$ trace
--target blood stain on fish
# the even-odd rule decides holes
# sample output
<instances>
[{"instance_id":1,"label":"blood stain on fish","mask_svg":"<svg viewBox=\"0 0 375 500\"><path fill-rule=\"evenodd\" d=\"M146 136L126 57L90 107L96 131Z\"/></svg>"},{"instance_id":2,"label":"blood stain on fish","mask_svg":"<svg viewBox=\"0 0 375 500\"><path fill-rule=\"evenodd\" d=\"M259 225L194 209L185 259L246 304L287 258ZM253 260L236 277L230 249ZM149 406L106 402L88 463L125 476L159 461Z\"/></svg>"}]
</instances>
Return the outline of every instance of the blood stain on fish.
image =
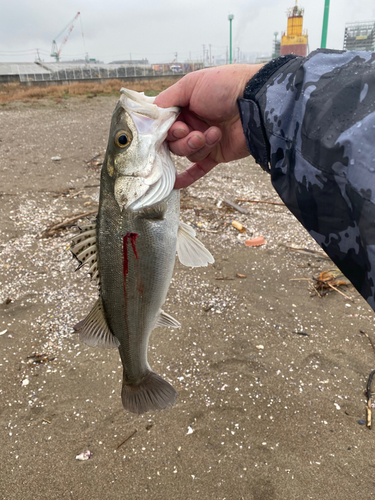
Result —
<instances>
[{"instance_id":1,"label":"blood stain on fish","mask_svg":"<svg viewBox=\"0 0 375 500\"><path fill-rule=\"evenodd\" d=\"M137 261L139 258L136 247L136 240L139 235L136 233L127 233L123 238L123 274L124 278L123 282L125 302L126 304L126 280L129 269L128 245L128 241L130 241L133 252L135 257ZM137 278L137 288L143 298L143 284L142 279L140 276L140 272L138 262L135 263L135 271Z\"/></svg>"}]
</instances>

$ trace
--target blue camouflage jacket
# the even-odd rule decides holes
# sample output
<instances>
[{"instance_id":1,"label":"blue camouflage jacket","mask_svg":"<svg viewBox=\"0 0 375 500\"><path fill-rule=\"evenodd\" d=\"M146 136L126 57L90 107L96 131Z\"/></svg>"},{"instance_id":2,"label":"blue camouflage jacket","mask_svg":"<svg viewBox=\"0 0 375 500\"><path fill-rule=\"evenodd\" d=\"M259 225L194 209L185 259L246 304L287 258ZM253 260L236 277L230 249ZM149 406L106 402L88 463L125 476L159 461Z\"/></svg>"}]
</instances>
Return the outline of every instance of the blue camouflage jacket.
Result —
<instances>
[{"instance_id":1,"label":"blue camouflage jacket","mask_svg":"<svg viewBox=\"0 0 375 500\"><path fill-rule=\"evenodd\" d=\"M315 51L305 58L292 55L279 57L266 65L249 81L239 102L240 114L249 151L263 168L271 174L272 184L285 204L373 308L375 310L375 54L367 52L343 52L322 49Z\"/></svg>"}]
</instances>

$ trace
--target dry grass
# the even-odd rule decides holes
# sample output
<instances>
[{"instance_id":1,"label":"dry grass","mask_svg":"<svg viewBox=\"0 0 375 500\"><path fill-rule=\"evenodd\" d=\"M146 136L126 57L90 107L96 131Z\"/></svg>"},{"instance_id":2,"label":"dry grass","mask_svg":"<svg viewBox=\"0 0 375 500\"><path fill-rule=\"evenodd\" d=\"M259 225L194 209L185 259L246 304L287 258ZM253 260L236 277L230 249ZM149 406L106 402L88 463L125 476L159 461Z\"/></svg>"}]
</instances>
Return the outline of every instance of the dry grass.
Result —
<instances>
[{"instance_id":1,"label":"dry grass","mask_svg":"<svg viewBox=\"0 0 375 500\"><path fill-rule=\"evenodd\" d=\"M123 82L119 80L109 80L105 82L90 83L86 82L77 82L67 85L34 86L30 87L16 83L12 83L0 85L0 105L15 101L27 102L40 99L52 99L58 102L62 100L75 96L85 96L89 98L99 95L118 95L122 86L138 91L143 91L148 95L156 95L163 89L155 90L150 90L150 82L132 84L129 82ZM155 81L155 86L158 86L157 81Z\"/></svg>"}]
</instances>

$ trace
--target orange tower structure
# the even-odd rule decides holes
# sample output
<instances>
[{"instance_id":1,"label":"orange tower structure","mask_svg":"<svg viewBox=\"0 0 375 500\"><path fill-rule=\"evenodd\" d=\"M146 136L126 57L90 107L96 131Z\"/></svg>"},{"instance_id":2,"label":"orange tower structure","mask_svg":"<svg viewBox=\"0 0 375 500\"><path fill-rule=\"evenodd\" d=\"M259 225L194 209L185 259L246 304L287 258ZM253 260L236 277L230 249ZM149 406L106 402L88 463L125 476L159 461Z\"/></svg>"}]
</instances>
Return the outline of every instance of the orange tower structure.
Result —
<instances>
[{"instance_id":1,"label":"orange tower structure","mask_svg":"<svg viewBox=\"0 0 375 500\"><path fill-rule=\"evenodd\" d=\"M288 22L287 23L287 32L282 33L280 52L281 55L294 54L301 56L307 56L307 51L308 39L307 30L303 30L303 19L304 9L298 6L296 1L296 5L287 11Z\"/></svg>"}]
</instances>

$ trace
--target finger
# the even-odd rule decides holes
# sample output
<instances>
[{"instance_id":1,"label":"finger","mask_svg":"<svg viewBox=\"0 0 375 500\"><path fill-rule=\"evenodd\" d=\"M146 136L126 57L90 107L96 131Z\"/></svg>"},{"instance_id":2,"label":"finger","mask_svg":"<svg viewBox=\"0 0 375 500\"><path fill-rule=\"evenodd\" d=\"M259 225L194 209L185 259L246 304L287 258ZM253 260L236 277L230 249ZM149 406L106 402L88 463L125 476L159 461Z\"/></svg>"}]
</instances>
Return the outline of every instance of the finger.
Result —
<instances>
[{"instance_id":1,"label":"finger","mask_svg":"<svg viewBox=\"0 0 375 500\"><path fill-rule=\"evenodd\" d=\"M196 163L200 162L210 154L210 153L222 138L222 134L221 130L217 127L210 127L205 133L205 145L196 151L193 151L191 155L187 155L189 160Z\"/></svg>"},{"instance_id":2,"label":"finger","mask_svg":"<svg viewBox=\"0 0 375 500\"><path fill-rule=\"evenodd\" d=\"M189 74L185 76L175 84L159 94L155 99L154 104L160 107L166 108L168 107L175 106L184 107L188 105L192 91L194 87L194 83L192 86L192 79Z\"/></svg>"},{"instance_id":3,"label":"finger","mask_svg":"<svg viewBox=\"0 0 375 500\"><path fill-rule=\"evenodd\" d=\"M205 136L202 132L196 131L192 131L185 137L181 139L169 142L168 145L171 151L175 154L179 156L190 156L205 146L206 142Z\"/></svg>"},{"instance_id":4,"label":"finger","mask_svg":"<svg viewBox=\"0 0 375 500\"><path fill-rule=\"evenodd\" d=\"M188 134L182 134L182 130L187 130L188 132L195 131L199 131L203 133L209 128L209 126L206 121L203 120L195 114L190 111L185 107L181 112L177 120L171 127L168 134L168 140L173 140L180 139ZM181 129L181 132L179 131L177 136L173 137L173 132L178 129Z\"/></svg>"},{"instance_id":5,"label":"finger","mask_svg":"<svg viewBox=\"0 0 375 500\"><path fill-rule=\"evenodd\" d=\"M204 159L204 160L189 167L183 172L177 175L175 184L173 189L180 189L185 188L192 184L205 175L218 164L214 159L208 158Z\"/></svg>"},{"instance_id":6,"label":"finger","mask_svg":"<svg viewBox=\"0 0 375 500\"><path fill-rule=\"evenodd\" d=\"M191 130L187 124L181 121L176 121L170 128L168 132L167 139L165 140L170 141L175 141L179 139L181 139L187 136Z\"/></svg>"}]
</instances>

